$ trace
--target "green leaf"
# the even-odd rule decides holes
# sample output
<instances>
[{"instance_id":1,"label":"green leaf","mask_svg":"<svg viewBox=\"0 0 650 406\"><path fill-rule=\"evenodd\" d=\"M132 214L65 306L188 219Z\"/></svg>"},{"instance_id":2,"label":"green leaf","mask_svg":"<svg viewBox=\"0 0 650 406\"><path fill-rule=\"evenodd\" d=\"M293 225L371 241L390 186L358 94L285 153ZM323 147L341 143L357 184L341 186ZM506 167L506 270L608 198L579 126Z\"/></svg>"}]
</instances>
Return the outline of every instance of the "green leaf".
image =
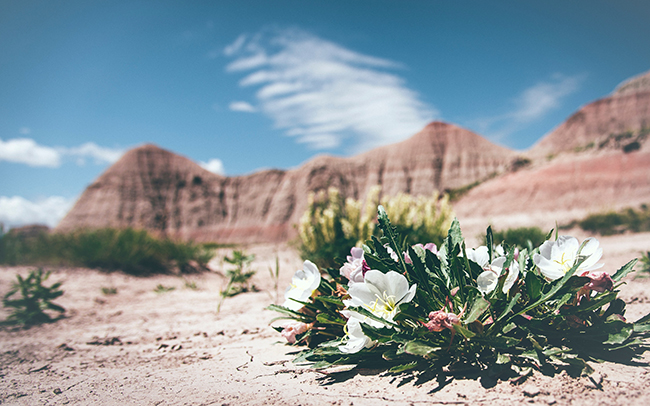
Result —
<instances>
[{"instance_id":1,"label":"green leaf","mask_svg":"<svg viewBox=\"0 0 650 406\"><path fill-rule=\"evenodd\" d=\"M395 330L387 328L377 328L369 325L365 323L359 323L365 335L369 337L372 340L377 341L381 343L385 343L386 342L391 341L393 334Z\"/></svg>"},{"instance_id":2,"label":"green leaf","mask_svg":"<svg viewBox=\"0 0 650 406\"><path fill-rule=\"evenodd\" d=\"M486 244L488 249L489 257L489 263L491 263L493 258L493 247L494 243L493 238L493 234L491 226L488 226L487 230L486 231Z\"/></svg>"},{"instance_id":3,"label":"green leaf","mask_svg":"<svg viewBox=\"0 0 650 406\"><path fill-rule=\"evenodd\" d=\"M414 361L409 363L395 366L390 368L388 372L394 373L398 373L406 371L414 368L418 365L417 361Z\"/></svg>"},{"instance_id":4,"label":"green leaf","mask_svg":"<svg viewBox=\"0 0 650 406\"><path fill-rule=\"evenodd\" d=\"M467 315L463 321L464 324L469 324L477 320L484 312L488 310L490 306L490 302L483 298L480 294L474 301L470 309L467 313Z\"/></svg>"},{"instance_id":5,"label":"green leaf","mask_svg":"<svg viewBox=\"0 0 650 406\"><path fill-rule=\"evenodd\" d=\"M501 321L512 309L517 302L521 295L520 293L517 293L510 301L507 306L499 317L496 321L495 324Z\"/></svg>"},{"instance_id":6,"label":"green leaf","mask_svg":"<svg viewBox=\"0 0 650 406\"><path fill-rule=\"evenodd\" d=\"M476 334L463 326L459 324L454 324L453 327L454 330L461 335L466 338L471 338L475 336Z\"/></svg>"},{"instance_id":7,"label":"green leaf","mask_svg":"<svg viewBox=\"0 0 650 406\"><path fill-rule=\"evenodd\" d=\"M348 310L353 311L371 319L379 322L389 327L399 327L396 324L375 315L366 309L362 307L349 307Z\"/></svg>"},{"instance_id":8,"label":"green leaf","mask_svg":"<svg viewBox=\"0 0 650 406\"><path fill-rule=\"evenodd\" d=\"M638 260L638 259L635 258L619 269L612 277L613 280L617 282L619 281L628 274L634 270L633 268Z\"/></svg>"},{"instance_id":9,"label":"green leaf","mask_svg":"<svg viewBox=\"0 0 650 406\"><path fill-rule=\"evenodd\" d=\"M335 296L317 296L316 295L315 300L323 302L328 303L334 304L341 307L345 307L342 301L339 297Z\"/></svg>"},{"instance_id":10,"label":"green leaf","mask_svg":"<svg viewBox=\"0 0 650 406\"><path fill-rule=\"evenodd\" d=\"M396 349L395 348L391 348L383 353L382 356L383 359L388 361L392 361L397 359L401 357L401 355L397 353Z\"/></svg>"},{"instance_id":11,"label":"green leaf","mask_svg":"<svg viewBox=\"0 0 650 406\"><path fill-rule=\"evenodd\" d=\"M536 275L532 272L527 272L525 279L526 292L532 301L538 300L542 293L542 288L543 282L541 278Z\"/></svg>"},{"instance_id":12,"label":"green leaf","mask_svg":"<svg viewBox=\"0 0 650 406\"><path fill-rule=\"evenodd\" d=\"M267 310L275 311L286 315L293 319L304 321L306 320L313 321L313 317L304 314L279 305L272 304L266 307Z\"/></svg>"},{"instance_id":13,"label":"green leaf","mask_svg":"<svg viewBox=\"0 0 650 406\"><path fill-rule=\"evenodd\" d=\"M634 324L626 323L621 320L617 320L610 322L604 323L603 330L607 332L608 336L607 340L602 343L606 344L621 344L629 338L634 330Z\"/></svg>"},{"instance_id":14,"label":"green leaf","mask_svg":"<svg viewBox=\"0 0 650 406\"><path fill-rule=\"evenodd\" d=\"M319 313L316 317L316 319L319 323L326 324L340 325L343 326L346 324L346 320L340 317L338 317L334 315L326 313Z\"/></svg>"},{"instance_id":15,"label":"green leaf","mask_svg":"<svg viewBox=\"0 0 650 406\"><path fill-rule=\"evenodd\" d=\"M435 352L441 350L441 347L433 347L422 341L414 340L406 343L403 348L403 352L408 354L415 355L431 359L432 358L438 358L435 356Z\"/></svg>"}]
</instances>

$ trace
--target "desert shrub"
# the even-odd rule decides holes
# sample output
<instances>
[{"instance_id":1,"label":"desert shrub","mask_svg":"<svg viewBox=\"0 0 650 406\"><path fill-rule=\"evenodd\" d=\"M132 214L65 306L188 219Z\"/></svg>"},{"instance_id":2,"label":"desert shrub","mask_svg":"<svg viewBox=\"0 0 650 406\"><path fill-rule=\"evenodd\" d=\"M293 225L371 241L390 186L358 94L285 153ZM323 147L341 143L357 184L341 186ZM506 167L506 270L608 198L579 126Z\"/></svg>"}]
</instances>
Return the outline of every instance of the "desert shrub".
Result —
<instances>
[{"instance_id":1,"label":"desert shrub","mask_svg":"<svg viewBox=\"0 0 650 406\"><path fill-rule=\"evenodd\" d=\"M126 273L137 275L166 272L176 268L181 272L190 272L204 267L214 255L214 251L200 244L156 238L144 230L104 228L100 229L51 234L45 231L32 235L26 236L9 232L0 238L0 263L12 265L26 264L31 265L60 265L81 266L111 270L121 270Z\"/></svg>"},{"instance_id":2,"label":"desert shrub","mask_svg":"<svg viewBox=\"0 0 650 406\"><path fill-rule=\"evenodd\" d=\"M630 208L624 209L617 212L612 211L604 213L591 214L583 219L568 225L571 226L577 225L581 228L586 231L603 235L612 235L622 233L627 231L636 232L641 232L650 231L650 211L647 205L643 205L637 210Z\"/></svg>"},{"instance_id":3,"label":"desert shrub","mask_svg":"<svg viewBox=\"0 0 650 406\"><path fill-rule=\"evenodd\" d=\"M55 321L59 317L53 317L45 310L61 314L65 312L64 308L51 302L64 293L60 288L62 282L58 282L48 287L41 285L49 278L50 272L43 274L42 268L37 270L31 271L27 278L23 278L19 275L16 275L17 281L13 283L12 287L3 299L3 306L11 309L10 316L2 323L7 324L16 324L28 326ZM20 292L21 298L13 299L11 297Z\"/></svg>"},{"instance_id":4,"label":"desert shrub","mask_svg":"<svg viewBox=\"0 0 650 406\"><path fill-rule=\"evenodd\" d=\"M377 186L370 190L364 201L351 198L343 199L335 187L309 196L308 207L299 224L299 247L303 259L309 259L321 267L334 267L348 254L351 247L360 245L378 232L375 219L375 208L379 202L384 206L398 232L408 236L408 242L414 244L419 241L426 241L439 244L445 236L453 216L447 195L441 197L437 192L428 197L411 195L402 193L391 197L386 196L379 199L381 189Z\"/></svg>"},{"instance_id":5,"label":"desert shrub","mask_svg":"<svg viewBox=\"0 0 650 406\"><path fill-rule=\"evenodd\" d=\"M500 231L493 231L493 239L494 243L499 244L504 242L511 246L516 246L522 248L527 248L540 246L546 239L547 233L538 227L520 227L516 228L511 228Z\"/></svg>"}]
</instances>

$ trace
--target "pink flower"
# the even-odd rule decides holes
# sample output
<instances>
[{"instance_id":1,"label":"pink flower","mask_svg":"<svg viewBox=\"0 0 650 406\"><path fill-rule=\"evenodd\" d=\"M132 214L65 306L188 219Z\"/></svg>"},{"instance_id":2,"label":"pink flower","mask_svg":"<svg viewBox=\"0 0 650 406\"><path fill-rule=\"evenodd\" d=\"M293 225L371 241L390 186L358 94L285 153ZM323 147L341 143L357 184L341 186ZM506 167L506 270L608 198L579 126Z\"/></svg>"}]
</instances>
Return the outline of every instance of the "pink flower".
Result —
<instances>
[{"instance_id":1,"label":"pink flower","mask_svg":"<svg viewBox=\"0 0 650 406\"><path fill-rule=\"evenodd\" d=\"M442 331L446 328L452 330L454 325L459 325L460 323L459 317L453 313L449 312L449 313L442 310L430 312L428 316L430 321L424 324L430 332L438 332Z\"/></svg>"},{"instance_id":2,"label":"pink flower","mask_svg":"<svg viewBox=\"0 0 650 406\"><path fill-rule=\"evenodd\" d=\"M309 324L298 322L289 322L282 326L283 328L281 334L290 344L294 344L296 341L296 336L305 332L311 327Z\"/></svg>"},{"instance_id":3,"label":"pink flower","mask_svg":"<svg viewBox=\"0 0 650 406\"><path fill-rule=\"evenodd\" d=\"M428 250L435 254L439 253L438 252L437 247L434 243L428 243L424 245L420 243L414 245L417 246L425 250ZM407 252L404 252L404 258L406 263L411 264L412 264L412 261L409 255L407 250Z\"/></svg>"},{"instance_id":4,"label":"pink flower","mask_svg":"<svg viewBox=\"0 0 650 406\"><path fill-rule=\"evenodd\" d=\"M598 292L611 291L613 288L614 283L608 273L604 272L585 272L580 276L588 277L592 280L586 284L585 287L591 290Z\"/></svg>"},{"instance_id":5,"label":"pink flower","mask_svg":"<svg viewBox=\"0 0 650 406\"><path fill-rule=\"evenodd\" d=\"M351 255L347 256L347 262L340 269L340 274L349 280L349 285L356 283L363 282L365 274L370 269L364 259L364 254L363 249L354 246L351 250Z\"/></svg>"}]
</instances>

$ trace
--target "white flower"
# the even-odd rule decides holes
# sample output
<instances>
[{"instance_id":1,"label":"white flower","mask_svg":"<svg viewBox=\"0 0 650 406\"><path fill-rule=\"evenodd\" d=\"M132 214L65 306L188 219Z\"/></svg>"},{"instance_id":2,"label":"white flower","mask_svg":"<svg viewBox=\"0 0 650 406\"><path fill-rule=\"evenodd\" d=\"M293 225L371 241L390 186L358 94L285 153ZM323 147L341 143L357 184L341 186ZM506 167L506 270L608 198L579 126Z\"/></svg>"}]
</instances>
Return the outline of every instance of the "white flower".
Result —
<instances>
[{"instance_id":1,"label":"white flower","mask_svg":"<svg viewBox=\"0 0 650 406\"><path fill-rule=\"evenodd\" d=\"M319 287L321 277L317 266L310 261L306 260L303 265L303 269L296 271L293 277L290 285L285 292L285 301L283 306L296 311L300 310L304 305L295 301L293 299L303 302L307 301L313 293Z\"/></svg>"},{"instance_id":2,"label":"white flower","mask_svg":"<svg viewBox=\"0 0 650 406\"><path fill-rule=\"evenodd\" d=\"M385 274L377 270L371 270L366 272L364 282L351 285L348 290L351 299L344 301L347 307L364 307L375 315L388 321L392 322L400 304L410 302L415 295L417 286L416 283L409 288L407 279L401 274L394 271L390 271Z\"/></svg>"},{"instance_id":3,"label":"white flower","mask_svg":"<svg viewBox=\"0 0 650 406\"><path fill-rule=\"evenodd\" d=\"M477 287L484 295L493 291L498 286L498 277L502 274L506 259L506 257L502 256L493 260L488 269L479 275L477 279ZM513 260L508 269L508 275L504 283L502 291L506 295L512 286L513 286L519 275L519 263Z\"/></svg>"},{"instance_id":4,"label":"white flower","mask_svg":"<svg viewBox=\"0 0 650 406\"><path fill-rule=\"evenodd\" d=\"M555 241L546 241L540 246L539 253L533 256L533 260L543 275L550 280L554 280L562 278L575 264L579 258L586 257L586 260L580 265L575 274L591 271L601 268L603 264L596 264L602 256L602 248L599 248L599 243L597 239L593 238L588 238L581 246L576 238L568 236L561 236Z\"/></svg>"},{"instance_id":5,"label":"white flower","mask_svg":"<svg viewBox=\"0 0 650 406\"><path fill-rule=\"evenodd\" d=\"M468 249L466 252L468 259L473 261L483 268L486 268L489 264L489 254L487 246L481 246L475 249Z\"/></svg>"},{"instance_id":6,"label":"white flower","mask_svg":"<svg viewBox=\"0 0 650 406\"><path fill-rule=\"evenodd\" d=\"M392 259L396 262L399 262L399 257L397 253L387 244L384 245L384 246Z\"/></svg>"},{"instance_id":7,"label":"white flower","mask_svg":"<svg viewBox=\"0 0 650 406\"><path fill-rule=\"evenodd\" d=\"M376 343L364 334L360 324L360 320L352 316L348 321L345 328L348 340L346 344L338 347L341 352L348 353L356 353L363 349L371 347Z\"/></svg>"}]
</instances>

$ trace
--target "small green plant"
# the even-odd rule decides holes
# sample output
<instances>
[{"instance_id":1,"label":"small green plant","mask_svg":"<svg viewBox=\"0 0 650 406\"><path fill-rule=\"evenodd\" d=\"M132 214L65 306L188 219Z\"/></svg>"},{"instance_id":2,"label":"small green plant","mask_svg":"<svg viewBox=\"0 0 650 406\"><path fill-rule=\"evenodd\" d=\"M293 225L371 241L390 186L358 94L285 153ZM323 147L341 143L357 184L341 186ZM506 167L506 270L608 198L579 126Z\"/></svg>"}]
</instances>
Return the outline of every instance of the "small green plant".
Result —
<instances>
[{"instance_id":1,"label":"small green plant","mask_svg":"<svg viewBox=\"0 0 650 406\"><path fill-rule=\"evenodd\" d=\"M117 288L113 287L102 287L101 290L102 294L107 295L113 295L117 294L118 291Z\"/></svg>"},{"instance_id":2,"label":"small green plant","mask_svg":"<svg viewBox=\"0 0 650 406\"><path fill-rule=\"evenodd\" d=\"M227 270L227 274L229 280L225 289L221 291L221 299L217 311L220 311L221 306L225 298L234 296L240 293L251 291L257 291L257 288L253 285L249 287L249 280L256 272L247 270L251 262L255 259L255 255L246 255L243 251L233 250L232 257L224 256L223 260L230 264L235 265L234 269Z\"/></svg>"},{"instance_id":3,"label":"small green plant","mask_svg":"<svg viewBox=\"0 0 650 406\"><path fill-rule=\"evenodd\" d=\"M185 288L192 290L198 290L198 286L197 286L196 282L188 279L184 279L184 284Z\"/></svg>"},{"instance_id":4,"label":"small green plant","mask_svg":"<svg viewBox=\"0 0 650 406\"><path fill-rule=\"evenodd\" d=\"M50 272L43 274L42 269L31 271L27 278L23 278L19 275L16 275L18 281L13 283L12 287L8 293L3 297L3 306L12 309L9 317L4 322L4 324L16 324L28 326L52 322L58 320L66 310L64 308L51 302L65 293L60 288L62 283L58 282L48 287L42 285L50 277ZM22 297L18 299L10 298L19 292ZM58 314L58 316L53 317L45 311L51 311Z\"/></svg>"},{"instance_id":5,"label":"small green plant","mask_svg":"<svg viewBox=\"0 0 650 406\"><path fill-rule=\"evenodd\" d=\"M154 290L154 292L158 294L165 293L175 290L175 287L171 287L165 286L161 284L158 284Z\"/></svg>"}]
</instances>

